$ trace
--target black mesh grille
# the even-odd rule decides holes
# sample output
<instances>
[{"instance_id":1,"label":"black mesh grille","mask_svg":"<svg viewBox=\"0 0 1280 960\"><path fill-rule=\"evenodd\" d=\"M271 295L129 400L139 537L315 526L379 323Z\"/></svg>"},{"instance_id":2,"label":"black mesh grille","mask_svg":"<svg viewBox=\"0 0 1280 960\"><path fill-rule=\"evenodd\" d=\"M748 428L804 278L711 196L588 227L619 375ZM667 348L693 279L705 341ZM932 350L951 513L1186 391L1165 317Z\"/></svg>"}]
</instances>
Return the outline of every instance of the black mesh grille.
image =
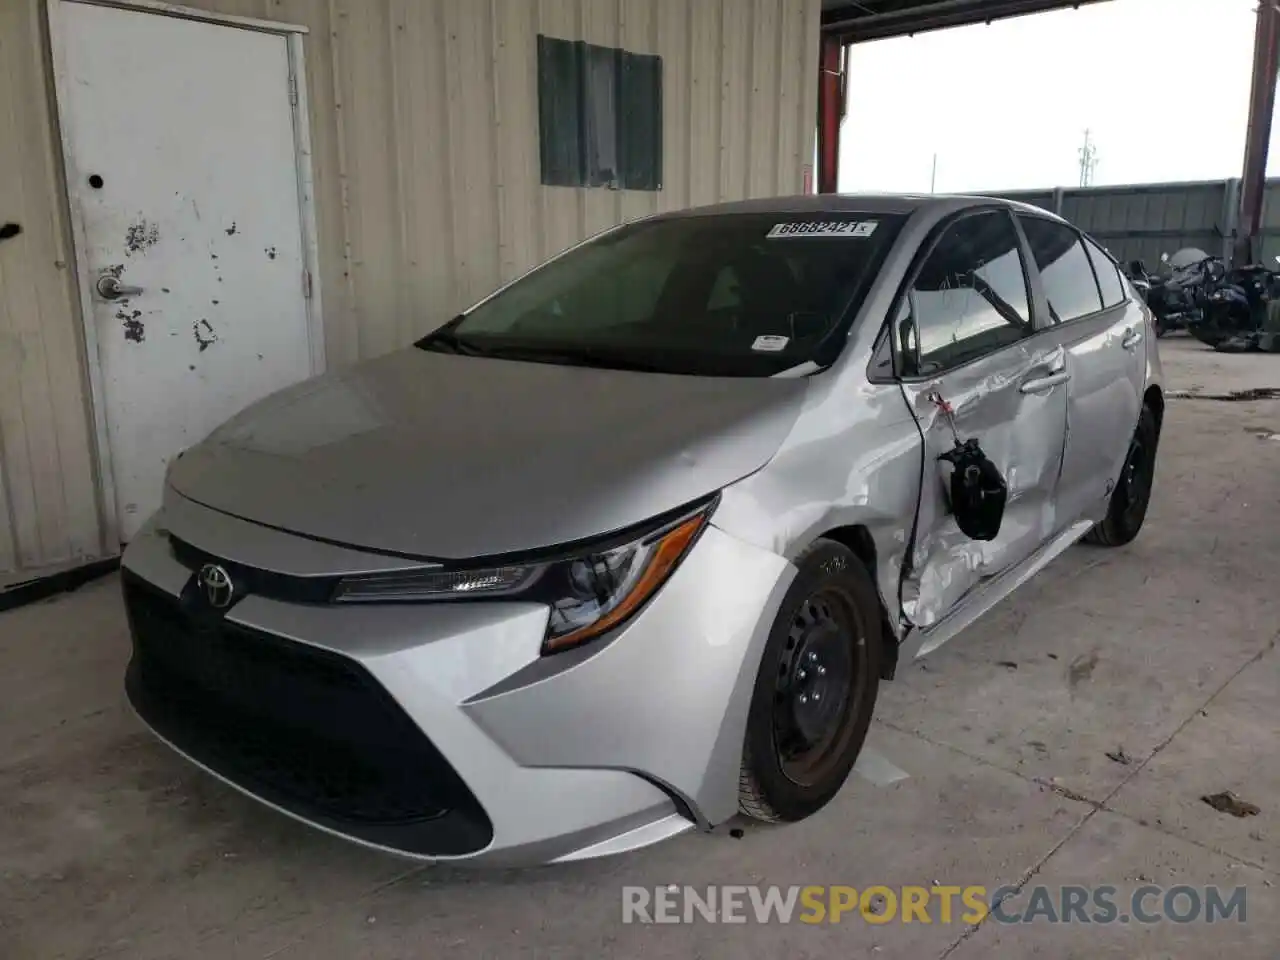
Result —
<instances>
[{"instance_id":1,"label":"black mesh grille","mask_svg":"<svg viewBox=\"0 0 1280 960\"><path fill-rule=\"evenodd\" d=\"M482 848L491 840L492 829L476 800L442 756L382 687L358 664L342 656L246 628L206 613L185 609L182 603L126 573L123 586L135 646L128 681L130 696L141 715L178 748L252 792L306 818L369 841L422 854L459 854Z\"/></svg>"}]
</instances>

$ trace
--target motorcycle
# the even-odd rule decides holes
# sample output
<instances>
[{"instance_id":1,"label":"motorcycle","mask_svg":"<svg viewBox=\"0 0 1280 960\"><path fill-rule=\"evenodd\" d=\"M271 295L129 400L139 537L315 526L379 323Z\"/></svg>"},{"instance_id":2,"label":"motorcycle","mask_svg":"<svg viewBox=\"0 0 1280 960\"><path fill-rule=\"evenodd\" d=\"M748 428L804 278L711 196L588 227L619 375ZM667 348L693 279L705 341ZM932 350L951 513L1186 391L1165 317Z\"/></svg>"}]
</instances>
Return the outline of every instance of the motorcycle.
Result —
<instances>
[{"instance_id":1,"label":"motorcycle","mask_svg":"<svg viewBox=\"0 0 1280 960\"><path fill-rule=\"evenodd\" d=\"M1280 273L1261 264L1250 264L1226 271L1220 281L1208 292L1202 318L1189 329L1192 335L1205 344L1223 352L1240 352L1262 349L1264 336L1268 333L1268 316L1274 309L1272 303L1280 300ZM1272 347L1268 336L1268 350Z\"/></svg>"},{"instance_id":2,"label":"motorcycle","mask_svg":"<svg viewBox=\"0 0 1280 960\"><path fill-rule=\"evenodd\" d=\"M1190 328L1202 319L1204 305L1211 290L1215 288L1225 268L1221 260L1195 248L1186 248L1171 256L1167 253L1162 254L1161 261L1169 273L1161 276L1149 276L1138 260L1131 264L1131 269L1141 268L1147 283L1145 299L1154 316L1156 337L1161 337L1173 330Z\"/></svg>"}]
</instances>

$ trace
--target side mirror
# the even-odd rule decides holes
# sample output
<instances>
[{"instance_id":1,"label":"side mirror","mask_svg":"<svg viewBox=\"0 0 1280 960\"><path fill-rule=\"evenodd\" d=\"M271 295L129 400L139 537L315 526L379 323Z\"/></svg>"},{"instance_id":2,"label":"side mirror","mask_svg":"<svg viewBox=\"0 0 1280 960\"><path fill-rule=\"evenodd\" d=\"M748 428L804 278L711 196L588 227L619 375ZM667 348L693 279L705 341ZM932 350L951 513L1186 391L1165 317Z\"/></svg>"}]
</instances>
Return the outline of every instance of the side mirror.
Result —
<instances>
[{"instance_id":1,"label":"side mirror","mask_svg":"<svg viewBox=\"0 0 1280 960\"><path fill-rule=\"evenodd\" d=\"M957 439L956 446L938 458L952 465L950 480L950 505L958 527L966 536L979 541L995 540L1000 530L1008 496L1008 485L996 465L983 452L976 438L971 438L962 444Z\"/></svg>"},{"instance_id":2,"label":"side mirror","mask_svg":"<svg viewBox=\"0 0 1280 960\"><path fill-rule=\"evenodd\" d=\"M917 345L915 341L914 330L911 314L907 311L899 322L897 331L900 353L914 362L916 356Z\"/></svg>"}]
</instances>

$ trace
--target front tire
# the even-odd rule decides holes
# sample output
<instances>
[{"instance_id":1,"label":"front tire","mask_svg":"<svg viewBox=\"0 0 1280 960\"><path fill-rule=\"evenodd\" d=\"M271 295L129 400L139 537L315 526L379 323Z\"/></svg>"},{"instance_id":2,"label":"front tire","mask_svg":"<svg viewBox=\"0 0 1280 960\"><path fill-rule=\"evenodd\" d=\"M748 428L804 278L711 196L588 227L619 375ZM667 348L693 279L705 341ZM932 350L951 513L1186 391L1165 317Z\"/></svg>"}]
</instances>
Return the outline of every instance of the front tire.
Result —
<instances>
[{"instance_id":1,"label":"front tire","mask_svg":"<svg viewBox=\"0 0 1280 960\"><path fill-rule=\"evenodd\" d=\"M1123 546L1133 541L1141 529L1150 503L1159 435L1159 425L1153 410L1144 403L1117 486L1112 493L1106 517L1085 536L1086 542L1107 547Z\"/></svg>"},{"instance_id":2,"label":"front tire","mask_svg":"<svg viewBox=\"0 0 1280 960\"><path fill-rule=\"evenodd\" d=\"M865 740L874 709L885 641L878 594L866 567L852 551L835 541L818 539L795 561L800 571L785 596L768 637L753 691L740 770L739 808L747 817L766 822L794 822L812 815L828 803L845 783Z\"/></svg>"}]
</instances>

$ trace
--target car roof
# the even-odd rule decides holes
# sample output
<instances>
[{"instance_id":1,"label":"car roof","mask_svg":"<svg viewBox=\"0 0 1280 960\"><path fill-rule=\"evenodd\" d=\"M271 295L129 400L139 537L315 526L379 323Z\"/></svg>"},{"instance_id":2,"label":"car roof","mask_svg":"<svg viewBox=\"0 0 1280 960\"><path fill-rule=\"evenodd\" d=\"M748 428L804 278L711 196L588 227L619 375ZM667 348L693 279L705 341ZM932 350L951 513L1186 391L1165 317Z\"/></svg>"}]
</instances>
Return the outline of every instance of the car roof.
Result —
<instances>
[{"instance_id":1,"label":"car roof","mask_svg":"<svg viewBox=\"0 0 1280 960\"><path fill-rule=\"evenodd\" d=\"M719 203L660 214L660 219L741 214L829 214L856 213L862 214L905 215L932 208L931 212L941 215L973 206L994 204L1059 219L1049 211L1020 202L992 196L949 194L915 194L859 193L855 194L805 194Z\"/></svg>"}]
</instances>

